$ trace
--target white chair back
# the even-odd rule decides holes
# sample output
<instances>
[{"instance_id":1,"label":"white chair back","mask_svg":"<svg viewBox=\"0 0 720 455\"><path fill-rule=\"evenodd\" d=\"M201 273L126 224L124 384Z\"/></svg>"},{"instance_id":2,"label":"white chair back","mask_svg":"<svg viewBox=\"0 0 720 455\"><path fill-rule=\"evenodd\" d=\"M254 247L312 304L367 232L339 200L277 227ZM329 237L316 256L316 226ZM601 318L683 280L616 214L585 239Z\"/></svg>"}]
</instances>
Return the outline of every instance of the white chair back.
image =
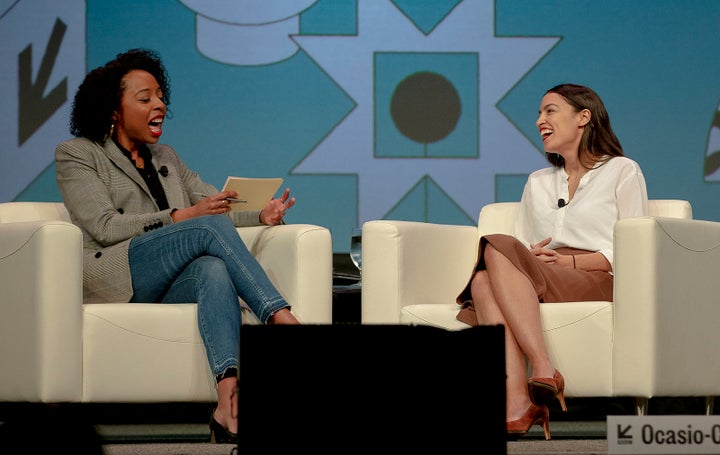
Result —
<instances>
[{"instance_id":1,"label":"white chair back","mask_svg":"<svg viewBox=\"0 0 720 455\"><path fill-rule=\"evenodd\" d=\"M519 202L498 202L488 204L482 207L478 217L478 227L479 235L483 235L497 233L514 234L514 224L517 217L520 204ZM681 218L692 219L692 210L691 205L687 200L665 199L651 199L649 202L649 216L658 217Z\"/></svg>"},{"instance_id":2,"label":"white chair back","mask_svg":"<svg viewBox=\"0 0 720 455\"><path fill-rule=\"evenodd\" d=\"M34 221L52 221L57 220L70 222L70 217L62 202L6 202L0 204L0 223L8 223Z\"/></svg>"}]
</instances>

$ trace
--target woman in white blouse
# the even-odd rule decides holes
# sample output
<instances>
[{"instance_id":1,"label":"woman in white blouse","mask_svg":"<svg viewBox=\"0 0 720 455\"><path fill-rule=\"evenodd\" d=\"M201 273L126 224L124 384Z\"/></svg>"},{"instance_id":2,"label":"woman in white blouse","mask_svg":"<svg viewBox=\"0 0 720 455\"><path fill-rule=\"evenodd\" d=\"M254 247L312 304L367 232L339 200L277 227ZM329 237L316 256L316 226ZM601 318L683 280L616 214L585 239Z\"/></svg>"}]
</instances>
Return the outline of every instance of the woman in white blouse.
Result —
<instances>
[{"instance_id":1,"label":"woman in white blouse","mask_svg":"<svg viewBox=\"0 0 720 455\"><path fill-rule=\"evenodd\" d=\"M548 403L558 397L562 409L566 411L563 376L551 364L543 336L539 307L540 303L572 301L613 300L613 227L618 219L648 215L648 199L644 177L638 164L625 156L620 143L611 127L608 114L600 97L590 88L573 84L562 84L548 90L542 98L536 123L550 167L533 172L528 178L523 193L514 236L496 234L483 236L480 240L478 262L467 285L457 299L462 306L458 319L469 324L503 324L505 328L506 360L506 411L508 435L522 436L535 424L542 425L546 439L550 439ZM527 367L528 362L532 375L528 381Z\"/></svg>"}]
</instances>

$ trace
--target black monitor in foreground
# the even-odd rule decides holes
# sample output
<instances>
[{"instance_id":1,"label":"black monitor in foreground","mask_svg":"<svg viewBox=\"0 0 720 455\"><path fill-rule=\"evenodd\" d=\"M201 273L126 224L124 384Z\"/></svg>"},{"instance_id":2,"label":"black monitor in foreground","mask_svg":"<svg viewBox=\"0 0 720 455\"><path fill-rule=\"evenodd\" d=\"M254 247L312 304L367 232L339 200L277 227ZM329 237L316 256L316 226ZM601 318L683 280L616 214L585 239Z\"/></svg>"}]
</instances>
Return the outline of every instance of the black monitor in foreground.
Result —
<instances>
[{"instance_id":1,"label":"black monitor in foreground","mask_svg":"<svg viewBox=\"0 0 720 455\"><path fill-rule=\"evenodd\" d=\"M357 325L245 326L241 327L238 406L239 428L238 454L274 453L278 450L307 450L311 453L361 453L384 452L389 449L417 450L447 454L469 449L475 453L506 454L504 326L481 326L459 331L449 331L426 326L388 325Z\"/></svg>"}]
</instances>

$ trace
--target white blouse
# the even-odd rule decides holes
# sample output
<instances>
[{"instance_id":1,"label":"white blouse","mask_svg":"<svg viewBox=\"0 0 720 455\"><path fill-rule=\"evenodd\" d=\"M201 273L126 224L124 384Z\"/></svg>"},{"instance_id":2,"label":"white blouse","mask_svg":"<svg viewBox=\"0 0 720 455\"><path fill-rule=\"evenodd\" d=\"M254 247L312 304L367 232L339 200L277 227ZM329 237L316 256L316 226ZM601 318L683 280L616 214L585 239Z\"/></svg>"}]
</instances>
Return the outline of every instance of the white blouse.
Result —
<instances>
[{"instance_id":1,"label":"white blouse","mask_svg":"<svg viewBox=\"0 0 720 455\"><path fill-rule=\"evenodd\" d=\"M518 218L515 225L516 237L528 247L548 237L553 238L547 248L570 247L603 253L612 266L613 262L613 233L615 222L620 219L648 215L648 198L644 177L638 163L626 157L613 157L607 161L599 163L582 177L573 198L569 201L568 175L562 167L549 167L538 170L530 174L523 191Z\"/></svg>"}]
</instances>

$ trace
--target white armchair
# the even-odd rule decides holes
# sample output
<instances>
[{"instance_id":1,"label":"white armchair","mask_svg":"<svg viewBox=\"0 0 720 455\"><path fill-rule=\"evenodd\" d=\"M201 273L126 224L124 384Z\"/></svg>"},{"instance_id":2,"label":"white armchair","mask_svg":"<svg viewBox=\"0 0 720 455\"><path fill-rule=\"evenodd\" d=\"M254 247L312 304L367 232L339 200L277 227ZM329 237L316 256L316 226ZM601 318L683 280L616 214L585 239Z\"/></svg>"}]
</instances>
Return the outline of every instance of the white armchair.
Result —
<instances>
[{"instance_id":1,"label":"white armchair","mask_svg":"<svg viewBox=\"0 0 720 455\"><path fill-rule=\"evenodd\" d=\"M123 303L83 304L82 271L82 233L70 220L63 204L50 202L0 202L0 379L0 401L17 402L213 402L217 398L197 324L196 304L135 304ZM293 313L304 323L328 324L332 322L332 248L330 232L327 228L304 224L290 224L272 227L263 226L238 228L239 233L274 283L292 306ZM244 310L247 321L254 318L248 310Z\"/></svg>"},{"instance_id":2,"label":"white armchair","mask_svg":"<svg viewBox=\"0 0 720 455\"><path fill-rule=\"evenodd\" d=\"M615 227L615 268L614 301L556 303L541 305L541 317L552 361L566 379L566 397L635 397L638 415L646 413L649 398L655 396L706 397L706 413L711 413L714 396L720 395L720 331L716 329L720 316L720 280L717 275L720 265L720 223L693 219L690 203L679 200L650 200L650 216L620 220ZM476 259L479 234L512 232L519 202L489 203L480 212L477 227L388 220L369 221L363 225L362 324L424 324L456 331L469 327L455 319L459 307L454 300L467 282Z\"/></svg>"}]
</instances>

